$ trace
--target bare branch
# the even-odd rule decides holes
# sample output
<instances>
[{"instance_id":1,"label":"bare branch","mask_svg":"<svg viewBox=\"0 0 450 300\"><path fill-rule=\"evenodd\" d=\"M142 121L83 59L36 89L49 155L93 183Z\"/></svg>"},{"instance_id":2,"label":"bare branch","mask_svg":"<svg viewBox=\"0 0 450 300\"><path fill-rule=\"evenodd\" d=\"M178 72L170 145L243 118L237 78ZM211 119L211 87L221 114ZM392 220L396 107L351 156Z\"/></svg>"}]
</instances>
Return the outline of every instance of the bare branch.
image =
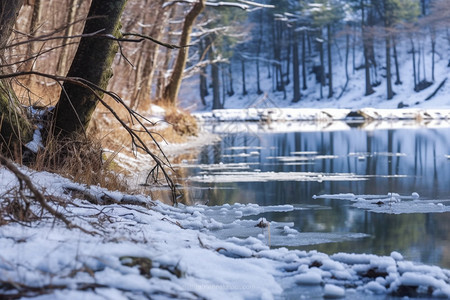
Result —
<instances>
[{"instance_id":1,"label":"bare branch","mask_svg":"<svg viewBox=\"0 0 450 300\"><path fill-rule=\"evenodd\" d=\"M172 44L165 43L158 40L149 36L136 33L128 32L125 33L122 33L122 36L133 36L142 38L140 39L135 39L137 40L131 39L115 38L111 36L111 39L123 42L134 42L138 43L143 41L144 40L149 40L157 44L165 47L171 49L178 49L188 47L192 45L182 45L180 46Z\"/></svg>"},{"instance_id":2,"label":"bare branch","mask_svg":"<svg viewBox=\"0 0 450 300\"><path fill-rule=\"evenodd\" d=\"M7 158L0 154L0 163L10 170L17 178L19 181L24 182L28 188L33 194L36 200L38 201L42 208L46 210L56 218L60 220L65 223L68 228L75 228L79 229L85 233L93 235L98 234L95 232L89 231L71 222L61 213L57 211L52 207L48 204L45 198L42 193L38 191L31 181L30 178L23 173Z\"/></svg>"}]
</instances>

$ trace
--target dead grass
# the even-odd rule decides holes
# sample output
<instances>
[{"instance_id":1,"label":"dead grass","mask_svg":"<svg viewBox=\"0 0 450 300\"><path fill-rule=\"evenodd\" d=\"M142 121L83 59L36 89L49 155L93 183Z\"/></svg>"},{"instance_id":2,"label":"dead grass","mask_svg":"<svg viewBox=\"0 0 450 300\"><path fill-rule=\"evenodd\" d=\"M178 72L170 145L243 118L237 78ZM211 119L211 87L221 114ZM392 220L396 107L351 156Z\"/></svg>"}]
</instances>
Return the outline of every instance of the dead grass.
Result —
<instances>
[{"instance_id":1,"label":"dead grass","mask_svg":"<svg viewBox=\"0 0 450 300\"><path fill-rule=\"evenodd\" d=\"M168 123L172 125L173 130L180 136L196 136L198 132L198 125L194 117L188 113L174 107L166 107L166 114L165 119Z\"/></svg>"},{"instance_id":2,"label":"dead grass","mask_svg":"<svg viewBox=\"0 0 450 300\"><path fill-rule=\"evenodd\" d=\"M114 153L108 155L103 152L100 141L92 138L78 137L77 139L62 141L53 140L49 142L46 148L39 151L34 161L30 167L35 170L40 171L46 171L56 173L68 178L76 182L91 185L98 185L107 189L128 192L129 188L125 179L125 170L121 170L117 165L113 163Z\"/></svg>"}]
</instances>

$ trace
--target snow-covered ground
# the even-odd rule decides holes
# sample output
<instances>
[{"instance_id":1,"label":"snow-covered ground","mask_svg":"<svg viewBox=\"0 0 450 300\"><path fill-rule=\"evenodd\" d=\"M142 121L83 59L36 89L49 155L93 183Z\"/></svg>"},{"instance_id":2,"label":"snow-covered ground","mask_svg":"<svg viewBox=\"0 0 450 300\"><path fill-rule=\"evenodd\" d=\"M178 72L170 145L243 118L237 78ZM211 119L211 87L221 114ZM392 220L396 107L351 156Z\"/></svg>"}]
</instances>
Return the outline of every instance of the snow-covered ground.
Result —
<instances>
[{"instance_id":1,"label":"snow-covered ground","mask_svg":"<svg viewBox=\"0 0 450 300\"><path fill-rule=\"evenodd\" d=\"M253 204L244 205L238 204L219 207L185 206L172 207L139 195L125 195L95 187L81 186L54 174L21 169L45 196L50 206L66 217L71 223L84 229L69 228L38 205L25 187L20 191L18 179L9 171L2 167L0 171L0 189L2 212L9 212L10 216L2 215L0 230L0 298L56 299L262 299L312 297L342 297L358 299L381 295L450 297L450 271L434 266L420 265L403 259L400 253L394 252L389 256L362 254L338 253L331 256L314 251L289 250L285 248L270 249L271 233L288 238L299 233L288 224L271 223L257 215L270 211L288 211L295 208L289 205L263 207ZM210 233L226 229L231 226L259 232L247 238L225 237L221 240ZM14 220L26 203L30 204L24 220ZM253 219L240 220L244 216L253 216ZM334 198L346 198L350 195L338 195ZM353 195L353 199L362 197Z\"/></svg>"}]
</instances>

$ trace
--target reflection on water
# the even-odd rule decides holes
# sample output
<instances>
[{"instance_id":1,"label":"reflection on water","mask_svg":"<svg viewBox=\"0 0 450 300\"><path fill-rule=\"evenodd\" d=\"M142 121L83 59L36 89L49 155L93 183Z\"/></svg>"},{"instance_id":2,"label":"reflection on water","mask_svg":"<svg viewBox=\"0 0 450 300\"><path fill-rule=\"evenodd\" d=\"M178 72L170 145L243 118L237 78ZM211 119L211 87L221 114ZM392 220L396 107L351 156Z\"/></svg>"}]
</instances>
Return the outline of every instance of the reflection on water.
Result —
<instances>
[{"instance_id":1,"label":"reflection on water","mask_svg":"<svg viewBox=\"0 0 450 300\"><path fill-rule=\"evenodd\" d=\"M256 203L260 205L314 205L322 209L296 210L289 212L273 212L262 215L268 220L280 222L294 222L294 228L301 232L362 233L369 234L370 238L298 247L302 249L316 249L325 253L346 252L371 253L388 256L392 250L399 251L408 259L450 267L450 213L415 213L401 214L379 213L353 206L351 201L314 197L314 195L350 193L361 195L386 195L391 192L410 197L414 191L420 195L420 200L441 200L443 205L450 205L445 200L450 199L450 128L429 129L425 128L369 130L354 128L345 130L313 131L301 131L301 122L297 132L290 127L290 132L232 132L224 133L220 142L204 147L193 165L184 164L191 187L189 197L194 202L216 205L227 203Z\"/></svg>"}]
</instances>

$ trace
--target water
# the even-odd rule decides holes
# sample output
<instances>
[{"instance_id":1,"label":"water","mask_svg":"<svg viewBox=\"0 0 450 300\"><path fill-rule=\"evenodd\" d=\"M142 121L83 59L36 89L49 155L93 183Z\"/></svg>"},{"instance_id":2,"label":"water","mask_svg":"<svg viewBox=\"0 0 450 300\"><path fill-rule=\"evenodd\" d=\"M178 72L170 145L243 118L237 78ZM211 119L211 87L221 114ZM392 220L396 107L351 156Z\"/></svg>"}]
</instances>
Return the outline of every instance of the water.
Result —
<instances>
[{"instance_id":1,"label":"water","mask_svg":"<svg viewBox=\"0 0 450 300\"><path fill-rule=\"evenodd\" d=\"M333 242L297 244L294 248L308 250L314 249L330 254L338 252L370 253L387 256L393 251L399 251L406 259L450 268L450 212L443 212L450 208L450 127L427 128L418 126L366 130L363 126L330 126L320 131L308 131L308 124L290 124L288 131L262 131L246 125L210 128L221 134L222 141L203 147L197 158L181 165L190 186L188 198L195 203L207 203L211 205L221 205L227 203L255 203L262 206L290 204L299 209L287 212L270 212L259 215L270 221L293 223L293 227L301 233L316 234L332 233L343 235L353 233L368 234L363 238L351 239L339 238ZM338 194L371 195L378 202L365 207L344 197L332 197ZM405 197L400 201L404 206L391 202L388 193L396 193ZM428 208L435 212L429 213Z\"/></svg>"}]
</instances>

